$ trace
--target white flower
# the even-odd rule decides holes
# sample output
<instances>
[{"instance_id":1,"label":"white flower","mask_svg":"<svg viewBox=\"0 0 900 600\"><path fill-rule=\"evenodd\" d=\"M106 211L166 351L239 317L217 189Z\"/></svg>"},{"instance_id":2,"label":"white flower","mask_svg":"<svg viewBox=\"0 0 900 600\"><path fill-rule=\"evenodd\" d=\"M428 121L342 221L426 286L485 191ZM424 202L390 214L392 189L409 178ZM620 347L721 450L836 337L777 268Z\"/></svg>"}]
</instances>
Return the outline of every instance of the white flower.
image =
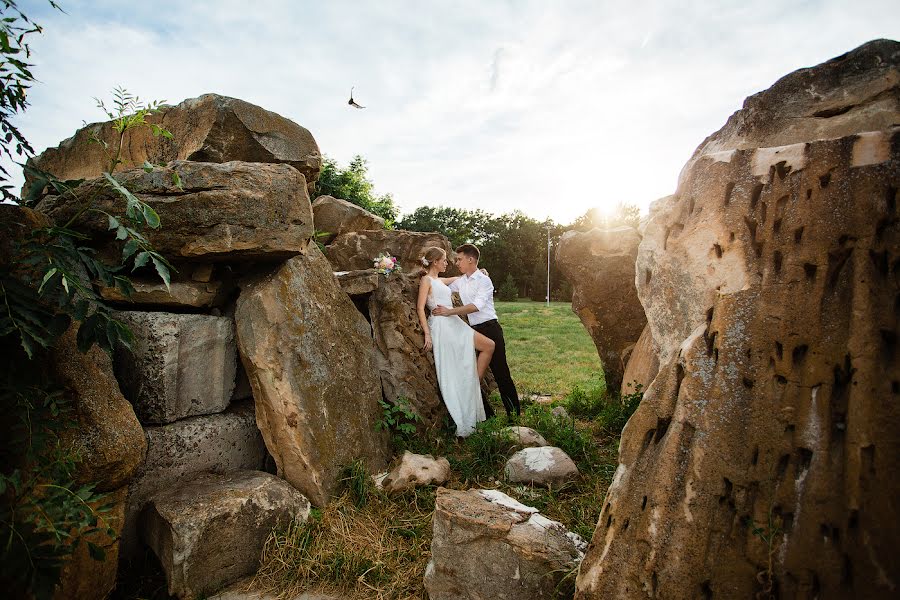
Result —
<instances>
[{"instance_id":1,"label":"white flower","mask_svg":"<svg viewBox=\"0 0 900 600\"><path fill-rule=\"evenodd\" d=\"M429 261L424 257L422 257L421 262L425 267L429 266Z\"/></svg>"}]
</instances>

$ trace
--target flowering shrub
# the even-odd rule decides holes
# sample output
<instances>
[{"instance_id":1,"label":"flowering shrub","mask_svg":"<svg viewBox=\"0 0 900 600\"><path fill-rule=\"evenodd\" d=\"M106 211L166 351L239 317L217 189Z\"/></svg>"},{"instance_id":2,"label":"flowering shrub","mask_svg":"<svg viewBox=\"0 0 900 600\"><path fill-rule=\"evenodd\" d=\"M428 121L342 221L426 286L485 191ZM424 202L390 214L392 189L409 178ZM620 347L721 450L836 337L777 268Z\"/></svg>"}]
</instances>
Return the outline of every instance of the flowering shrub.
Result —
<instances>
[{"instance_id":1,"label":"flowering shrub","mask_svg":"<svg viewBox=\"0 0 900 600\"><path fill-rule=\"evenodd\" d=\"M382 253L373 260L373 265L378 273L388 276L392 273L401 270L396 257L391 256L386 253Z\"/></svg>"}]
</instances>

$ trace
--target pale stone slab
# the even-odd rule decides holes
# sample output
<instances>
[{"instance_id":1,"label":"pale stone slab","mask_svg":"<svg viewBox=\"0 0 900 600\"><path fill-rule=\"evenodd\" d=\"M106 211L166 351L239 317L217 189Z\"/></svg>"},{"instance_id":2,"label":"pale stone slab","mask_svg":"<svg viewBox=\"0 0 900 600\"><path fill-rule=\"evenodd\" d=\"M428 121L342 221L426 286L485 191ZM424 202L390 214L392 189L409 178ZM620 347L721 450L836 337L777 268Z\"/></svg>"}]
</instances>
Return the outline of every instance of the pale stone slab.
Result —
<instances>
[{"instance_id":1,"label":"pale stone slab","mask_svg":"<svg viewBox=\"0 0 900 600\"><path fill-rule=\"evenodd\" d=\"M126 397L131 401L140 420L145 424L169 423L187 417L221 412L229 405L235 385L237 361L233 319L206 315L153 312L127 311L116 313L116 317L128 324L135 336L132 353L121 347L116 355L116 374Z\"/></svg>"},{"instance_id":2,"label":"pale stone slab","mask_svg":"<svg viewBox=\"0 0 900 600\"><path fill-rule=\"evenodd\" d=\"M273 529L294 522L303 522L309 517L310 505L308 500L285 481L267 473L255 471L239 471L225 475L201 474L181 486L164 490L150 500L140 516L140 529L143 540L153 549L160 561L167 578L169 594L188 600L204 597L258 570L262 547Z\"/></svg>"},{"instance_id":3,"label":"pale stone slab","mask_svg":"<svg viewBox=\"0 0 900 600\"><path fill-rule=\"evenodd\" d=\"M550 446L525 448L512 456L508 461L505 468L506 479L512 482L533 484L549 486L562 484L575 478L580 474L577 467L570 457L559 448Z\"/></svg>"}]
</instances>

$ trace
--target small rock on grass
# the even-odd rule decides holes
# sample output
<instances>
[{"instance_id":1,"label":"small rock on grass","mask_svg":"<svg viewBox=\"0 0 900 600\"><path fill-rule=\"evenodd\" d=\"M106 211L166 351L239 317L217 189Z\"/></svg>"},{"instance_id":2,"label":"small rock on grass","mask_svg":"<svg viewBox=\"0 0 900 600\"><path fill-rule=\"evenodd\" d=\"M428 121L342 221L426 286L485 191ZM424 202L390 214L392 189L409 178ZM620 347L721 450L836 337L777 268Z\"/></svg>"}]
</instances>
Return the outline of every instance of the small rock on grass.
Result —
<instances>
[{"instance_id":1,"label":"small rock on grass","mask_svg":"<svg viewBox=\"0 0 900 600\"><path fill-rule=\"evenodd\" d=\"M508 461L505 468L505 474L508 482L525 483L548 486L561 484L576 478L579 474L577 467L570 457L559 448L550 446L526 448L513 455Z\"/></svg>"},{"instance_id":2,"label":"small rock on grass","mask_svg":"<svg viewBox=\"0 0 900 600\"><path fill-rule=\"evenodd\" d=\"M448 460L443 457L435 458L430 455L420 455L405 451L399 463L380 481L380 487L389 492L401 491L424 485L439 485L445 483L450 477L450 465ZM378 478L375 483L378 485Z\"/></svg>"},{"instance_id":3,"label":"small rock on grass","mask_svg":"<svg viewBox=\"0 0 900 600\"><path fill-rule=\"evenodd\" d=\"M549 443L538 432L531 428L520 426L510 426L501 430L500 434L507 434L515 441L517 445L524 447L532 447L549 446Z\"/></svg>"}]
</instances>

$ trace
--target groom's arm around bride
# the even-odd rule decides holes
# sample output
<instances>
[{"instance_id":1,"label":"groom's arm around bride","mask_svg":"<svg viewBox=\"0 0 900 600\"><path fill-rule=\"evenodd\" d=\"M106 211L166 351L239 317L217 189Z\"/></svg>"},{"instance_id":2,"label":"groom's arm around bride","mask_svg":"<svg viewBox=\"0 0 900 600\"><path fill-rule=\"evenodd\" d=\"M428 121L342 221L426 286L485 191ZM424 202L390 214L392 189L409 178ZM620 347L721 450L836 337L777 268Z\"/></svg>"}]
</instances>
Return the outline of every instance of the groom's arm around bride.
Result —
<instances>
[{"instance_id":1,"label":"groom's arm around bride","mask_svg":"<svg viewBox=\"0 0 900 600\"><path fill-rule=\"evenodd\" d=\"M456 249L456 264L462 275L451 284L450 288L459 293L463 306L456 308L437 306L432 314L443 316L467 315L469 323L475 330L493 340L495 344L494 354L491 359L490 368L497 382L501 398L508 417L520 415L520 404L516 388L510 374L505 351L505 343L502 329L498 321L493 300L494 287L490 278L478 269L479 249L471 244L464 244Z\"/></svg>"}]
</instances>

